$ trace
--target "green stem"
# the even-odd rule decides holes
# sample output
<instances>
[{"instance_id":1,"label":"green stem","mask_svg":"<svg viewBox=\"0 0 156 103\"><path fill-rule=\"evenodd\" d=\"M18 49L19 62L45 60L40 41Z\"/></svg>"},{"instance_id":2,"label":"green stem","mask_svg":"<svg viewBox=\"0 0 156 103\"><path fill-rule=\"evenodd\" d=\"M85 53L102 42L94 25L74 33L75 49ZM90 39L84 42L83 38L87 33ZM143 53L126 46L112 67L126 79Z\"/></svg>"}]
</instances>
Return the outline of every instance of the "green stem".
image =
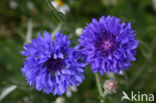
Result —
<instances>
[{"instance_id":1,"label":"green stem","mask_svg":"<svg viewBox=\"0 0 156 103\"><path fill-rule=\"evenodd\" d=\"M33 24L31 19L29 19L28 22L27 33L26 38L26 42L29 43L31 42L32 36L32 32Z\"/></svg>"},{"instance_id":2,"label":"green stem","mask_svg":"<svg viewBox=\"0 0 156 103\"><path fill-rule=\"evenodd\" d=\"M57 33L58 32L59 32L62 26L61 22L59 25L58 23L58 25L52 33L52 40L54 40L54 38Z\"/></svg>"},{"instance_id":3,"label":"green stem","mask_svg":"<svg viewBox=\"0 0 156 103\"><path fill-rule=\"evenodd\" d=\"M96 82L97 86L100 97L100 98L103 97L103 93L99 79L99 77L98 73L95 74ZM104 102L103 99L100 99L100 102L103 103Z\"/></svg>"}]
</instances>

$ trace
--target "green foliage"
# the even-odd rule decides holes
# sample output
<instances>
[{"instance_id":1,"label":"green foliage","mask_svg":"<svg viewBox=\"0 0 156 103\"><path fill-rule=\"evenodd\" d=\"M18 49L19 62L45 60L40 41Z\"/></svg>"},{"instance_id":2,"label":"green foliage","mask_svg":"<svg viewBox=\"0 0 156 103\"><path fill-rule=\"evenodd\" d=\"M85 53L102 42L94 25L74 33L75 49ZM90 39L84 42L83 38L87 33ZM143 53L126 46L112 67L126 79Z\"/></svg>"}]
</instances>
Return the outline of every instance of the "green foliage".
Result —
<instances>
[{"instance_id":1,"label":"green foliage","mask_svg":"<svg viewBox=\"0 0 156 103\"><path fill-rule=\"evenodd\" d=\"M107 95L105 101L107 103L121 103L122 92L123 90L129 93L132 91L140 91L143 93L151 93L156 94L156 44L156 10L154 10L152 0L67 0L63 1L69 6L70 9L71 10L64 15L56 10L51 4L49 0L3 0L0 4L0 68L0 93L6 88L13 85L17 85L17 88L8 94L4 99L0 101L2 103L53 103L58 96L49 95L35 90L27 84L25 79L19 69L23 66L23 58L20 53L22 46L25 41L28 30L28 21L32 19L32 38L35 38L37 36L37 32L43 32L45 29L51 32L61 29L65 34L70 35L72 41L76 41L79 37L75 35L75 29L79 27L84 27L90 22L92 18L98 18L104 15L104 16L111 15L119 17L127 22L132 22L132 27L136 30L137 34L137 38L140 42L136 58L136 62L132 62L132 66L129 71L124 71L124 75L115 75L118 84L118 88L117 93L111 95ZM78 91L75 93L73 93L71 98L67 98L66 95L62 95L66 98L66 103L99 103L99 99L94 75L90 71L90 67L86 68L85 81L78 87ZM101 79L101 84L103 84L105 80L110 78L105 74ZM10 1L13 1L17 3L17 7L15 8L11 7ZM106 1L111 2L106 4ZM113 3L110 1L116 1Z\"/></svg>"}]
</instances>

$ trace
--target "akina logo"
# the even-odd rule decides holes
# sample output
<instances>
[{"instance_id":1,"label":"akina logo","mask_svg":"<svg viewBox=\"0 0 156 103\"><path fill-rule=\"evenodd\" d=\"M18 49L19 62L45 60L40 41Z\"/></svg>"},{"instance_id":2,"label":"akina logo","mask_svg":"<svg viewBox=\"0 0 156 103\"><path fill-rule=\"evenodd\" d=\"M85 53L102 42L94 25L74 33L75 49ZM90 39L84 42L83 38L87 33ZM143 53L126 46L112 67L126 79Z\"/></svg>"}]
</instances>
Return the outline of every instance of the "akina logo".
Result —
<instances>
[{"instance_id":1,"label":"akina logo","mask_svg":"<svg viewBox=\"0 0 156 103\"><path fill-rule=\"evenodd\" d=\"M124 91L122 92L123 96L121 99L121 101L125 100L132 101L143 101L146 102L144 101L149 102L151 101L152 103L154 100L154 94L143 94L139 92L135 93L136 92L131 91L131 95L129 97L128 94Z\"/></svg>"}]
</instances>

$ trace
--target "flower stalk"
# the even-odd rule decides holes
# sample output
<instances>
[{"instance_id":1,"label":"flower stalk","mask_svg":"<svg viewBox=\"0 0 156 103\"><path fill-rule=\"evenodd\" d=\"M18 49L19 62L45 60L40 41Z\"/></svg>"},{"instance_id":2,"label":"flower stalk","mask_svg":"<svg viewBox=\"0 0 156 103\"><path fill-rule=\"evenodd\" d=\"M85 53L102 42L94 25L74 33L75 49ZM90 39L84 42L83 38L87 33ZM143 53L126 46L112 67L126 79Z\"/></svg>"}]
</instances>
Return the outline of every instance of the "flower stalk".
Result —
<instances>
[{"instance_id":1,"label":"flower stalk","mask_svg":"<svg viewBox=\"0 0 156 103\"><path fill-rule=\"evenodd\" d=\"M100 82L99 78L99 74L97 72L95 75L97 87L100 97L103 97L101 98L100 99L100 103L104 103L104 100L103 100L106 95L105 92L103 92Z\"/></svg>"}]
</instances>

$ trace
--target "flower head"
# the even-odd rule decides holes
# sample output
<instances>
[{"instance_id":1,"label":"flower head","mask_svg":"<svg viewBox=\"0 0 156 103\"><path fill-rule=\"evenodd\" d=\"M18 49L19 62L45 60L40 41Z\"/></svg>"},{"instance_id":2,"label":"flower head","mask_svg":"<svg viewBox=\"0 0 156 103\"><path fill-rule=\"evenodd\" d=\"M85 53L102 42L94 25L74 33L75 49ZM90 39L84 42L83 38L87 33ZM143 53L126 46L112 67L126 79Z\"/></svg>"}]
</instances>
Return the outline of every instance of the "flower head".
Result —
<instances>
[{"instance_id":1,"label":"flower head","mask_svg":"<svg viewBox=\"0 0 156 103\"><path fill-rule=\"evenodd\" d=\"M127 26L125 22L123 22L121 23L119 18L109 16L107 17L102 16L98 22L96 19L92 19L92 23L88 24L83 31L81 36L80 37L79 41L80 43L79 45L81 49L82 53L82 54L86 55L86 62L91 65L91 69L94 73L98 72L102 75L106 72L111 72L118 73L124 69L128 69L128 68L131 64L130 65L130 61L135 61L135 59L134 55L136 54L136 50L138 43L139 42L135 39L136 35L134 30L132 30L130 22Z\"/></svg>"},{"instance_id":2,"label":"flower head","mask_svg":"<svg viewBox=\"0 0 156 103\"><path fill-rule=\"evenodd\" d=\"M70 9L68 5L63 2L63 0L52 0L51 2L54 7L60 12L64 14L65 14L70 11Z\"/></svg>"},{"instance_id":3,"label":"flower head","mask_svg":"<svg viewBox=\"0 0 156 103\"><path fill-rule=\"evenodd\" d=\"M78 61L78 55L79 49L78 51L77 47L71 48L69 47L71 44L68 38L68 36L65 36L59 32L60 33L57 33L54 41L51 40L51 34L47 32L44 32L44 36L42 38L39 33L37 39L33 39L30 44L24 44L24 48L26 50L21 52L25 57L26 55L26 61L24 62L24 66L21 70L25 76L27 80L27 82L35 88L40 91L41 90L46 93L50 93L61 95L66 92L67 88L70 86L77 86L82 82L84 78L83 73L84 72L83 67L86 65Z\"/></svg>"}]
</instances>

